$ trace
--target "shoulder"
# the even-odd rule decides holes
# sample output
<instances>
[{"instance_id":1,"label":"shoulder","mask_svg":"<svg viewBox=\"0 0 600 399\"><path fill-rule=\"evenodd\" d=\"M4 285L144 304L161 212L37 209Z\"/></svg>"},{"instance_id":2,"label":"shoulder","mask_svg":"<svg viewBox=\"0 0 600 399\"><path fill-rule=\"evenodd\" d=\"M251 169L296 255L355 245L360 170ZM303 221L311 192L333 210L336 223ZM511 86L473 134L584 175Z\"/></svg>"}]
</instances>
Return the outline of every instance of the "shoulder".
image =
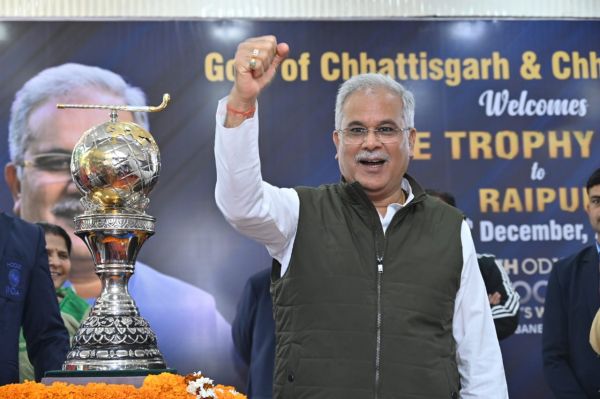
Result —
<instances>
[{"instance_id":1,"label":"shoulder","mask_svg":"<svg viewBox=\"0 0 600 399\"><path fill-rule=\"evenodd\" d=\"M580 265L586 262L596 255L596 250L595 246L587 246L578 252L569 256L560 259L554 263L553 270L555 270L559 273L571 268L576 265Z\"/></svg>"},{"instance_id":2,"label":"shoulder","mask_svg":"<svg viewBox=\"0 0 600 399\"><path fill-rule=\"evenodd\" d=\"M496 259L495 255L486 253L478 253L477 256L478 260L482 262L483 263L490 264L495 263Z\"/></svg>"},{"instance_id":3,"label":"shoulder","mask_svg":"<svg viewBox=\"0 0 600 399\"><path fill-rule=\"evenodd\" d=\"M578 252L564 258L560 259L554 263L550 276L549 285L554 284L552 281L556 281L559 285L564 286L574 282L589 278L590 276L590 267L594 268L598 268L598 257L595 246L587 246Z\"/></svg>"},{"instance_id":4,"label":"shoulder","mask_svg":"<svg viewBox=\"0 0 600 399\"><path fill-rule=\"evenodd\" d=\"M256 273L250 277L248 281L251 286L255 288L268 287L270 286L271 278L271 268L267 268Z\"/></svg>"},{"instance_id":5,"label":"shoulder","mask_svg":"<svg viewBox=\"0 0 600 399\"><path fill-rule=\"evenodd\" d=\"M429 222L433 229L438 230L442 227L449 229L459 238L464 218L463 213L458 209L445 203L444 202L426 194L422 194L415 197L413 206L409 202L409 205L415 214L420 214L423 220Z\"/></svg>"},{"instance_id":6,"label":"shoulder","mask_svg":"<svg viewBox=\"0 0 600 399\"><path fill-rule=\"evenodd\" d=\"M157 334L164 333L168 325L180 325L175 323L184 323L181 325L203 325L212 332L222 318L217 308L215 299L212 295L198 287L162 273L140 262L136 262L134 275L130 281L129 290L140 310L143 317L157 330ZM189 330L189 335L198 330Z\"/></svg>"},{"instance_id":7,"label":"shoulder","mask_svg":"<svg viewBox=\"0 0 600 399\"><path fill-rule=\"evenodd\" d=\"M0 227L2 230L0 246L5 249L0 256L19 267L26 267L28 270L36 265L47 265L47 257L45 253L44 236L42 228L32 223L27 222L19 218L0 213Z\"/></svg>"},{"instance_id":8,"label":"shoulder","mask_svg":"<svg viewBox=\"0 0 600 399\"><path fill-rule=\"evenodd\" d=\"M498 265L497 265L495 256L491 254L477 254L477 258L479 266L482 270L494 270L498 269Z\"/></svg>"},{"instance_id":9,"label":"shoulder","mask_svg":"<svg viewBox=\"0 0 600 399\"><path fill-rule=\"evenodd\" d=\"M42 236L42 228L32 223L26 221L18 217L12 216L5 213L0 213L0 224L1 228L10 233L15 235L18 237L27 236L28 238L33 237Z\"/></svg>"},{"instance_id":10,"label":"shoulder","mask_svg":"<svg viewBox=\"0 0 600 399\"><path fill-rule=\"evenodd\" d=\"M445 218L450 218L462 222L464 215L461 210L437 198L426 193L426 192L416 179L405 173L403 183L403 189L407 183L408 184L414 197L411 202L406 205L412 207L416 210L426 211L424 213L432 216L438 218L441 216Z\"/></svg>"},{"instance_id":11,"label":"shoulder","mask_svg":"<svg viewBox=\"0 0 600 399\"><path fill-rule=\"evenodd\" d=\"M298 195L300 207L299 215L301 220L309 216L318 220L324 215L334 218L338 218L344 203L352 202L356 199L349 196L348 191L352 191L349 184L328 184L315 187L311 187L301 186L294 188Z\"/></svg>"},{"instance_id":12,"label":"shoulder","mask_svg":"<svg viewBox=\"0 0 600 399\"><path fill-rule=\"evenodd\" d=\"M301 198L305 197L320 196L331 194L339 194L342 189L342 185L338 183L328 184L321 185L317 187L305 186L298 186L293 189L298 193Z\"/></svg>"},{"instance_id":13,"label":"shoulder","mask_svg":"<svg viewBox=\"0 0 600 399\"><path fill-rule=\"evenodd\" d=\"M164 274L141 262L136 262L134 276L135 280L134 284L139 296L133 296L138 299L141 292L150 294L154 296L163 298L176 297L180 300L184 299L198 301L198 303L209 303L214 305L215 302L213 296L201 289L191 284L171 276Z\"/></svg>"},{"instance_id":14,"label":"shoulder","mask_svg":"<svg viewBox=\"0 0 600 399\"><path fill-rule=\"evenodd\" d=\"M457 208L447 204L440 200L427 194L423 194L418 196L414 199L417 203L421 203L429 212L434 212L452 217L462 222L464 215L461 210Z\"/></svg>"},{"instance_id":15,"label":"shoulder","mask_svg":"<svg viewBox=\"0 0 600 399\"><path fill-rule=\"evenodd\" d=\"M69 314L75 318L78 322L82 320L88 313L90 308L90 304L83 298L77 295L77 293L70 287L61 287L56 290L57 297L61 299L59 302L59 308L61 311L61 313L65 313Z\"/></svg>"}]
</instances>

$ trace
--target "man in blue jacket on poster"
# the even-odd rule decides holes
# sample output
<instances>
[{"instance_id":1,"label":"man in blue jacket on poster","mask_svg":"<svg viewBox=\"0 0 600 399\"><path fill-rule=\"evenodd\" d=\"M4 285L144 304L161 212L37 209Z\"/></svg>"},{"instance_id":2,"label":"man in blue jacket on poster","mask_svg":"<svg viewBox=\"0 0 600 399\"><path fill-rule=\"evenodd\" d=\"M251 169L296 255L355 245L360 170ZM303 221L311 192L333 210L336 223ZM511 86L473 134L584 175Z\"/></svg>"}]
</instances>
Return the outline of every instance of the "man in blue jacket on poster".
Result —
<instances>
[{"instance_id":1,"label":"man in blue jacket on poster","mask_svg":"<svg viewBox=\"0 0 600 399\"><path fill-rule=\"evenodd\" d=\"M69 348L69 336L61 319L52 281L50 275L43 231L40 227L34 225L0 212L0 343L0 385L19 383L18 354L19 331L22 325L27 345L27 351L35 370L35 378L39 381L46 371L60 369Z\"/></svg>"}]
</instances>

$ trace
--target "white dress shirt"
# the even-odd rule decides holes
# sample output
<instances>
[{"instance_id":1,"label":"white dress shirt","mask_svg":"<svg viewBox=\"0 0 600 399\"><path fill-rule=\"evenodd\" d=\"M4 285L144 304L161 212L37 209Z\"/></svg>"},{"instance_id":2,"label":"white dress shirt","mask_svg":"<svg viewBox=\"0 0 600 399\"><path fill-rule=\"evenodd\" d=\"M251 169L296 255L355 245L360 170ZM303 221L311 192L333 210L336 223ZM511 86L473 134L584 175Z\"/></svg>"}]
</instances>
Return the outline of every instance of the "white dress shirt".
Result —
<instances>
[{"instance_id":1,"label":"white dress shirt","mask_svg":"<svg viewBox=\"0 0 600 399\"><path fill-rule=\"evenodd\" d=\"M219 102L216 118L215 152L217 179L215 193L216 203L228 222L240 232L265 245L270 255L281 263L281 275L285 273L288 267L294 243L299 216L299 198L295 189L275 187L262 180L258 144L258 107L253 118L245 120L239 127L229 129L223 126L226 110L226 97ZM507 398L508 394L500 349L491 315L490 306L482 277L479 271L475 249L468 225L463 220L461 230L463 264L460 287L456 297L453 321L453 335L456 342L458 367L461 385L460 397L464 399L471 398ZM414 199L410 184L405 178L402 183L403 188L408 194L405 204L389 204L385 217L380 216L384 232L397 211Z\"/></svg>"}]
</instances>

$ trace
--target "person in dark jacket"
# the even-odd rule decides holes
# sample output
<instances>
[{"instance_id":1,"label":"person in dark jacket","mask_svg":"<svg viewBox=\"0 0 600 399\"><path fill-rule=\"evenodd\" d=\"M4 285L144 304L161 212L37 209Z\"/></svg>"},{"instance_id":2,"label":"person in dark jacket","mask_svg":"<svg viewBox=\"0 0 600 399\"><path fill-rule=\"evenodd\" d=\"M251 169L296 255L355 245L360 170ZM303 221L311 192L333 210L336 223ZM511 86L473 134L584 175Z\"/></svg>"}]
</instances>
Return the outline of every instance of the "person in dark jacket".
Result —
<instances>
[{"instance_id":1,"label":"person in dark jacket","mask_svg":"<svg viewBox=\"0 0 600 399\"><path fill-rule=\"evenodd\" d=\"M246 393L250 399L272 399L273 376L275 353L275 325L273 317L273 306L270 291L270 279L271 269L267 268L251 276L247 282L238 303L236 315L232 324L232 334L235 347L238 353L248 367L248 373Z\"/></svg>"},{"instance_id":2,"label":"person in dark jacket","mask_svg":"<svg viewBox=\"0 0 600 399\"><path fill-rule=\"evenodd\" d=\"M520 296L513 288L510 280L502 265L497 262L495 256L491 254L477 254L479 268L483 278L491 308L497 336L499 340L505 339L514 333L519 323L519 318ZM456 208L456 202L455 198L452 194L432 189L426 189L427 194L435 197Z\"/></svg>"},{"instance_id":3,"label":"person in dark jacket","mask_svg":"<svg viewBox=\"0 0 600 399\"><path fill-rule=\"evenodd\" d=\"M42 228L0 212L0 385L19 383L18 353L19 331L22 326L26 342L28 355L34 367L36 380L40 381L46 371L60 369L69 348L69 336L61 318L54 288L49 269L44 236Z\"/></svg>"},{"instance_id":4,"label":"person in dark jacket","mask_svg":"<svg viewBox=\"0 0 600 399\"><path fill-rule=\"evenodd\" d=\"M270 292L271 272L270 268L252 275L248 280L238 303L236 315L232 325L232 335L237 352L249 368L246 393L250 399L272 399L272 391L275 351L275 324L273 318L272 300ZM478 254L478 263L488 295L498 339L501 340L513 334L519 324L519 295L513 288L507 273L491 254ZM428 189L427 193L440 199L452 206L456 206L456 202L453 196L446 192Z\"/></svg>"},{"instance_id":5,"label":"person in dark jacket","mask_svg":"<svg viewBox=\"0 0 600 399\"><path fill-rule=\"evenodd\" d=\"M600 398L600 357L594 351L590 342L590 331L594 318L600 307L600 299L599 284L600 280L599 263L600 242L598 235L600 231L600 168L589 177L586 188L589 199L586 209L591 226L596 233L596 239L593 244L584 248L576 254L560 260L555 263L549 277L545 300L545 310L543 320L542 353L545 378L556 398Z\"/></svg>"}]
</instances>

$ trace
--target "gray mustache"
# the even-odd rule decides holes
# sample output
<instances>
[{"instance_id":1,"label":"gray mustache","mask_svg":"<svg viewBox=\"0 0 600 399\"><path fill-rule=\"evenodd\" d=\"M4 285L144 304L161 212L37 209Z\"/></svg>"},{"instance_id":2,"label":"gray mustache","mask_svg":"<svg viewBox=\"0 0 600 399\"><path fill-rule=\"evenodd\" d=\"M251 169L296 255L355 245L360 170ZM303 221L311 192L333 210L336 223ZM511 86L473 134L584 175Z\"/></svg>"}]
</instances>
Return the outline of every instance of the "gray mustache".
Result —
<instances>
[{"instance_id":1,"label":"gray mustache","mask_svg":"<svg viewBox=\"0 0 600 399\"><path fill-rule=\"evenodd\" d=\"M377 160L388 161L389 159L389 155L384 152L379 150L375 151L360 150L355 156L355 160L356 162L367 161L373 161Z\"/></svg>"},{"instance_id":2,"label":"gray mustache","mask_svg":"<svg viewBox=\"0 0 600 399\"><path fill-rule=\"evenodd\" d=\"M55 216L62 217L67 217L71 218L75 216L84 212L84 209L80 202L80 198L65 198L57 203L52 207L51 211Z\"/></svg>"}]
</instances>

